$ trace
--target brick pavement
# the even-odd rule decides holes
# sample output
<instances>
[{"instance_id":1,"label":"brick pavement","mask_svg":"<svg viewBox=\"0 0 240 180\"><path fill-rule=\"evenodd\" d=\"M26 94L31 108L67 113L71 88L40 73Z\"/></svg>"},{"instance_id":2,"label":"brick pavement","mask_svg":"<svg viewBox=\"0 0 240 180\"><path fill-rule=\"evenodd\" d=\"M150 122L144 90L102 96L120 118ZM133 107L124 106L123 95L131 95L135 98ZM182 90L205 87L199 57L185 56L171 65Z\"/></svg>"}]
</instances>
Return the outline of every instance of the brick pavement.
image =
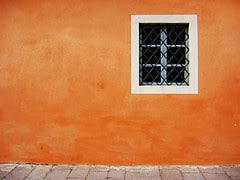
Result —
<instances>
[{"instance_id":1,"label":"brick pavement","mask_svg":"<svg viewBox=\"0 0 240 180\"><path fill-rule=\"evenodd\" d=\"M45 179L46 180L240 180L240 165L224 166L103 166L99 165L95 166L91 165L48 165L26 164L21 164L18 163L14 164L0 164L0 180L41 180Z\"/></svg>"}]
</instances>

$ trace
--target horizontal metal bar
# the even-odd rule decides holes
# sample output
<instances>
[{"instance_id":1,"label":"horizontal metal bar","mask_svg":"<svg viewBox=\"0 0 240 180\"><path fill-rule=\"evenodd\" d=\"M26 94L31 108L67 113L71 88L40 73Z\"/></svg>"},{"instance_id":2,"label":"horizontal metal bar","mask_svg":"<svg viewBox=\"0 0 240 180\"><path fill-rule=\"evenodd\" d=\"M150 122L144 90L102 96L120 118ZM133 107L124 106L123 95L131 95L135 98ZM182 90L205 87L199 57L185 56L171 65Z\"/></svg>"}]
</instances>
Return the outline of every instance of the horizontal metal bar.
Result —
<instances>
[{"instance_id":1,"label":"horizontal metal bar","mask_svg":"<svg viewBox=\"0 0 240 180\"><path fill-rule=\"evenodd\" d=\"M164 84L160 82L159 83L153 82L147 82L149 83L145 82L142 82L141 86L142 85L147 85L151 86L154 85L169 86L169 85L172 86L177 86L188 85L186 82L182 83L172 83L168 82L167 85L165 82Z\"/></svg>"},{"instance_id":2,"label":"horizontal metal bar","mask_svg":"<svg viewBox=\"0 0 240 180\"><path fill-rule=\"evenodd\" d=\"M161 47L161 45L160 44L157 44L153 45L142 45L142 47Z\"/></svg>"},{"instance_id":3,"label":"horizontal metal bar","mask_svg":"<svg viewBox=\"0 0 240 180\"><path fill-rule=\"evenodd\" d=\"M159 64L144 64L141 66L146 67L161 67L163 65Z\"/></svg>"},{"instance_id":4,"label":"horizontal metal bar","mask_svg":"<svg viewBox=\"0 0 240 180\"><path fill-rule=\"evenodd\" d=\"M185 67L187 65L185 64L167 64L167 67Z\"/></svg>"},{"instance_id":5,"label":"horizontal metal bar","mask_svg":"<svg viewBox=\"0 0 240 180\"><path fill-rule=\"evenodd\" d=\"M144 64L141 66L146 67L160 67L164 65L159 64ZM184 67L187 65L185 64L168 64L165 66L170 67Z\"/></svg>"},{"instance_id":6,"label":"horizontal metal bar","mask_svg":"<svg viewBox=\"0 0 240 180\"><path fill-rule=\"evenodd\" d=\"M143 47L159 47L163 46L159 44L156 44L152 45L140 45ZM165 45L168 47L188 47L185 45Z\"/></svg>"},{"instance_id":7,"label":"horizontal metal bar","mask_svg":"<svg viewBox=\"0 0 240 180\"><path fill-rule=\"evenodd\" d=\"M167 47L186 47L186 45L167 45Z\"/></svg>"}]
</instances>

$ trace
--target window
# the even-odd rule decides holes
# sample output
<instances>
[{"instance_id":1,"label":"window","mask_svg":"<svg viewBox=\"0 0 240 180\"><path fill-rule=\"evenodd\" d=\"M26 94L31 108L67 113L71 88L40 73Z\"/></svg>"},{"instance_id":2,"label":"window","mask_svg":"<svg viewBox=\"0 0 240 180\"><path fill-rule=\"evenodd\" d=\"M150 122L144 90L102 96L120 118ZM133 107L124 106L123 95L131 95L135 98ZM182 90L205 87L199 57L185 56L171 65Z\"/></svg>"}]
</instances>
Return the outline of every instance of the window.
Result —
<instances>
[{"instance_id":1,"label":"window","mask_svg":"<svg viewBox=\"0 0 240 180\"><path fill-rule=\"evenodd\" d=\"M198 91L197 73L198 75L197 58L197 19L196 15L132 15L132 40L131 44L132 62L131 66L132 74L132 93L143 94L196 94Z\"/></svg>"}]
</instances>

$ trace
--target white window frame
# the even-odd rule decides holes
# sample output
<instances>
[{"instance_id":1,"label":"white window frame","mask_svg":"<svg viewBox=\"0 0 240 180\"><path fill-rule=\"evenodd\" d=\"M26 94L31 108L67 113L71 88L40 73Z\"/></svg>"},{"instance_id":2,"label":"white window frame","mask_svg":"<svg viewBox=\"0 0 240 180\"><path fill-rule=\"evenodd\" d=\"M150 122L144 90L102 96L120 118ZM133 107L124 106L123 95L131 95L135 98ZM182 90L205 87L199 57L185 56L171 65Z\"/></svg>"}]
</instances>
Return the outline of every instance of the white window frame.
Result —
<instances>
[{"instance_id":1,"label":"white window frame","mask_svg":"<svg viewBox=\"0 0 240 180\"><path fill-rule=\"evenodd\" d=\"M132 15L131 18L131 90L132 94L198 94L198 42L197 19L197 15ZM189 37L188 44L189 42L189 63L188 67L189 77L189 86L165 85L148 85L140 86L139 83L139 24L141 23L157 23L161 24L168 23L172 24L173 23L188 23L189 25L188 31Z\"/></svg>"}]
</instances>

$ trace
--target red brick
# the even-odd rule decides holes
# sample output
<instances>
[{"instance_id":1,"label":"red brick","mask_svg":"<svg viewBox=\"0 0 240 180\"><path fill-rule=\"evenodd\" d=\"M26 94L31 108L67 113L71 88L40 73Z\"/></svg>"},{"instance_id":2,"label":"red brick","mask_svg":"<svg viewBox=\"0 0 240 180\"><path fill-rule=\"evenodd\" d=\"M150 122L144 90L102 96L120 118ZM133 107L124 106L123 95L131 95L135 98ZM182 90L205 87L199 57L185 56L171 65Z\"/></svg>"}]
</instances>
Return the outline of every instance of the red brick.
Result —
<instances>
[{"instance_id":1,"label":"red brick","mask_svg":"<svg viewBox=\"0 0 240 180\"><path fill-rule=\"evenodd\" d=\"M232 177L236 177L237 179L237 176L240 180L240 167L239 166L237 167L231 166L233 167L223 167L224 171L230 176Z\"/></svg>"},{"instance_id":2,"label":"red brick","mask_svg":"<svg viewBox=\"0 0 240 180\"><path fill-rule=\"evenodd\" d=\"M15 180L20 179L24 179L32 170L35 166L33 165L27 165L23 164L25 165L20 165L16 167L13 171L6 176L5 180L10 179L12 180L17 179Z\"/></svg>"},{"instance_id":3,"label":"red brick","mask_svg":"<svg viewBox=\"0 0 240 180\"><path fill-rule=\"evenodd\" d=\"M181 170L175 169L161 169L160 171L162 179L163 180L181 180L183 179L181 174L180 171Z\"/></svg>"},{"instance_id":4,"label":"red brick","mask_svg":"<svg viewBox=\"0 0 240 180\"><path fill-rule=\"evenodd\" d=\"M204 178L201 173L183 173L183 176L184 180L204 180Z\"/></svg>"},{"instance_id":5,"label":"red brick","mask_svg":"<svg viewBox=\"0 0 240 180\"><path fill-rule=\"evenodd\" d=\"M74 167L73 167L72 171L69 175L68 177L71 178L83 178L87 177L88 171L89 173L90 166L76 166Z\"/></svg>"},{"instance_id":6,"label":"red brick","mask_svg":"<svg viewBox=\"0 0 240 180\"><path fill-rule=\"evenodd\" d=\"M225 174L219 173L213 174L215 173L203 173L203 174L206 179L207 180L232 180Z\"/></svg>"}]
</instances>

